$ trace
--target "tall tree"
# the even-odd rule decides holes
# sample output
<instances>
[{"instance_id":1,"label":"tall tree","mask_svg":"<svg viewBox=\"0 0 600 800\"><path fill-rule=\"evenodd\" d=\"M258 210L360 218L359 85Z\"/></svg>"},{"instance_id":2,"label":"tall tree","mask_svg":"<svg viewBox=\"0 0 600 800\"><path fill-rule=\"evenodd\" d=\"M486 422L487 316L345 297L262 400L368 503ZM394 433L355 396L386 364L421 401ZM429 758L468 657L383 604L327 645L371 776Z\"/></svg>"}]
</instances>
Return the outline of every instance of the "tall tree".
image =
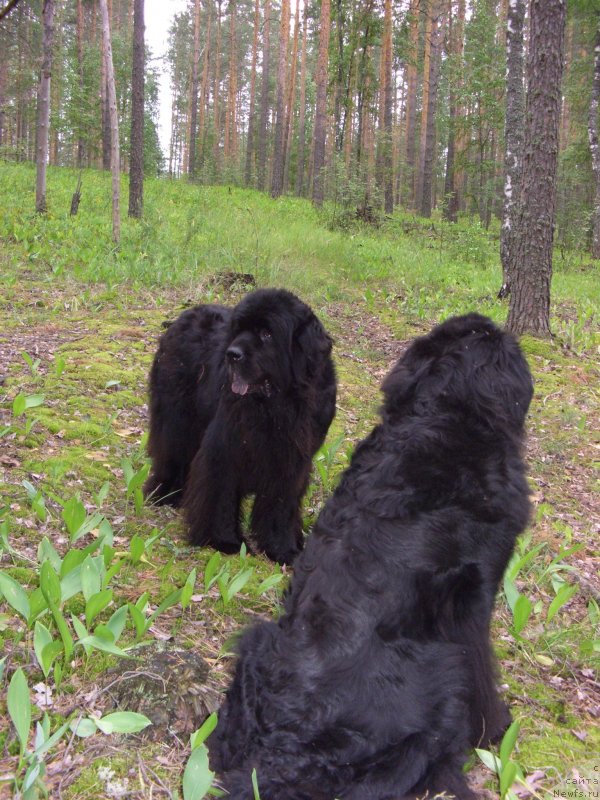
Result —
<instances>
[{"instance_id":1,"label":"tall tree","mask_svg":"<svg viewBox=\"0 0 600 800\"><path fill-rule=\"evenodd\" d=\"M515 236L519 210L518 205L520 194L523 151L523 129L525 113L525 99L523 78L524 46L523 32L526 6L524 0L514 0L509 3L507 18L506 53L507 64L506 81L505 151L504 158L504 193L503 216L500 243L500 251L503 273L503 282L499 294L503 298L510 292L510 280L516 248L512 247L512 240Z\"/></svg>"},{"instance_id":2,"label":"tall tree","mask_svg":"<svg viewBox=\"0 0 600 800\"><path fill-rule=\"evenodd\" d=\"M54 28L53 24L54 10L54 0L44 0L42 11L43 34L42 39L42 60L38 90L37 105L36 148L37 171L36 178L36 212L45 213L47 209L46 202L46 176L48 153L50 106L50 90L52 63L52 52Z\"/></svg>"},{"instance_id":3,"label":"tall tree","mask_svg":"<svg viewBox=\"0 0 600 800\"><path fill-rule=\"evenodd\" d=\"M421 216L430 217L433 203L433 194L435 174L435 144L437 101L441 55L442 37L443 30L442 25L443 9L441 0L430 0L426 30L425 49L429 51L429 58L424 60L427 65L427 71L424 70L424 81L427 89L423 94L423 109L421 138L420 169L417 194ZM427 28L429 32L429 40L427 36Z\"/></svg>"},{"instance_id":4,"label":"tall tree","mask_svg":"<svg viewBox=\"0 0 600 800\"><path fill-rule=\"evenodd\" d=\"M112 185L112 217L113 239L117 244L120 240L120 163L118 118L114 70L112 54L111 33L107 0L99 0L102 19L102 41L103 59L105 66L106 81L111 135L111 147L110 151L111 159Z\"/></svg>"},{"instance_id":5,"label":"tall tree","mask_svg":"<svg viewBox=\"0 0 600 800\"><path fill-rule=\"evenodd\" d=\"M443 213L445 218L451 222L456 222L458 217L459 200L456 182L456 171L457 139L459 115L459 109L457 96L460 89L460 78L462 70L463 43L465 8L465 0L458 0L457 12L455 15L453 0L449 0L448 13L449 63L449 117Z\"/></svg>"},{"instance_id":6,"label":"tall tree","mask_svg":"<svg viewBox=\"0 0 600 800\"><path fill-rule=\"evenodd\" d=\"M198 105L199 60L200 58L200 0L194 0L194 41L192 61L192 74L190 86L189 138L187 174L192 180L195 176L196 170L196 144L198 133L197 125Z\"/></svg>"},{"instance_id":7,"label":"tall tree","mask_svg":"<svg viewBox=\"0 0 600 800\"><path fill-rule=\"evenodd\" d=\"M330 0L321 0L321 8L319 26L319 45L315 80L316 84L316 102L313 151L313 185L312 200L316 206L321 206L324 199L324 180L325 150L327 126L327 95L328 73L328 54L330 34Z\"/></svg>"},{"instance_id":8,"label":"tall tree","mask_svg":"<svg viewBox=\"0 0 600 800\"><path fill-rule=\"evenodd\" d=\"M393 91L392 80L392 0L385 0L384 9L384 19L383 38L381 58L381 72L380 91L381 95L380 132L379 146L380 150L380 169L384 200L384 209L386 214L391 214L393 210L392 134Z\"/></svg>"},{"instance_id":9,"label":"tall tree","mask_svg":"<svg viewBox=\"0 0 600 800\"><path fill-rule=\"evenodd\" d=\"M237 154L237 124L236 115L237 93L237 50L235 20L236 14L236 5L235 0L229 0L229 20L230 26L229 49L229 70L228 95L225 127L224 154L228 167L233 167Z\"/></svg>"},{"instance_id":10,"label":"tall tree","mask_svg":"<svg viewBox=\"0 0 600 800\"><path fill-rule=\"evenodd\" d=\"M589 108L588 131L594 180L594 196L592 214L592 256L596 259L600 258L600 150L598 130L598 119L600 99L600 12L596 12L596 31L594 53L594 67L591 98Z\"/></svg>"},{"instance_id":11,"label":"tall tree","mask_svg":"<svg viewBox=\"0 0 600 800\"><path fill-rule=\"evenodd\" d=\"M220 120L220 91L221 75L220 71L221 47L221 0L217 0L217 29L215 53L215 69L213 99L214 127L214 136L213 151L215 174L219 175L221 129Z\"/></svg>"},{"instance_id":12,"label":"tall tree","mask_svg":"<svg viewBox=\"0 0 600 800\"><path fill-rule=\"evenodd\" d=\"M306 69L308 16L307 7L305 3L303 18L302 50L300 74L300 95L299 106L298 129L297 165L296 174L296 194L300 196L303 194L304 180L305 147L306 127Z\"/></svg>"},{"instance_id":13,"label":"tall tree","mask_svg":"<svg viewBox=\"0 0 600 800\"><path fill-rule=\"evenodd\" d=\"M254 152L255 148L254 134L255 124L255 106L256 84L256 71L258 47L258 32L260 21L260 0L255 0L252 53L251 63L249 108L248 117L248 127L245 168L244 181L246 186L250 185L252 177Z\"/></svg>"},{"instance_id":14,"label":"tall tree","mask_svg":"<svg viewBox=\"0 0 600 800\"><path fill-rule=\"evenodd\" d=\"M416 170L416 149L415 145L417 110L417 93L418 79L417 64L420 12L420 0L411 0L408 16L409 28L409 46L407 58L406 79L407 86L406 91L406 148L405 157L406 171L405 187L401 197L410 207L414 207Z\"/></svg>"},{"instance_id":15,"label":"tall tree","mask_svg":"<svg viewBox=\"0 0 600 800\"><path fill-rule=\"evenodd\" d=\"M262 78L261 91L260 114L258 134L258 189L264 190L266 183L267 139L267 134L269 111L270 46L270 0L264 0L263 48L262 59Z\"/></svg>"},{"instance_id":16,"label":"tall tree","mask_svg":"<svg viewBox=\"0 0 600 800\"><path fill-rule=\"evenodd\" d=\"M279 42L279 53L277 77L276 102L276 114L274 147L272 167L271 196L279 197L283 190L284 163L285 159L284 146L284 135L286 110L285 106L286 96L287 59L289 35L290 13L290 0L282 0Z\"/></svg>"},{"instance_id":17,"label":"tall tree","mask_svg":"<svg viewBox=\"0 0 600 800\"><path fill-rule=\"evenodd\" d=\"M132 79L131 128L130 157L129 204L128 213L130 217L142 218L143 209L144 151L144 75L145 57L144 34L144 0L134 0Z\"/></svg>"},{"instance_id":18,"label":"tall tree","mask_svg":"<svg viewBox=\"0 0 600 800\"><path fill-rule=\"evenodd\" d=\"M513 272L507 328L517 334L528 332L541 336L550 336L549 316L556 187L556 173L559 139L560 107L566 9L566 0L530 0L530 38L527 68L527 92L522 183L519 212L518 237Z\"/></svg>"},{"instance_id":19,"label":"tall tree","mask_svg":"<svg viewBox=\"0 0 600 800\"><path fill-rule=\"evenodd\" d=\"M290 141L292 134L296 88L296 83L300 19L300 1L296 0L294 19L294 31L290 69L288 84L288 95L286 105L286 112L285 116L283 149L284 157L284 171L283 190L287 192L289 175L290 153Z\"/></svg>"}]
</instances>

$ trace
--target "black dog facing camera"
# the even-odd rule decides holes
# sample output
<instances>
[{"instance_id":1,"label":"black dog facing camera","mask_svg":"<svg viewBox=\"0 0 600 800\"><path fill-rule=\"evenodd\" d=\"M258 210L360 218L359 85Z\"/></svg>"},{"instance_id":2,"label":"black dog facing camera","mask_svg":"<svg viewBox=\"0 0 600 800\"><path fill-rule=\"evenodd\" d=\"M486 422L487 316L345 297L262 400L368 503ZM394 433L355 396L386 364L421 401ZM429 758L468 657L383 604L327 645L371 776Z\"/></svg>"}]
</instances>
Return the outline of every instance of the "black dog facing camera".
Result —
<instances>
[{"instance_id":1,"label":"black dog facing camera","mask_svg":"<svg viewBox=\"0 0 600 800\"><path fill-rule=\"evenodd\" d=\"M310 308L286 290L263 289L250 293L233 309L216 305L202 305L185 311L162 335L150 374L150 430L148 448L153 467L144 492L153 502L183 505L193 545L210 545L226 553L238 552L242 541L239 504L246 495L255 495L250 526L255 545L275 562L291 563L303 545L300 504L307 487L314 453L321 446L335 413L336 383L331 354L331 339Z\"/></svg>"},{"instance_id":2,"label":"black dog facing camera","mask_svg":"<svg viewBox=\"0 0 600 800\"><path fill-rule=\"evenodd\" d=\"M518 535L527 524L529 512L528 487L521 453L525 418L532 395L532 378L516 341L483 316L473 314L448 320L414 342L384 380L382 421L360 445L332 498L326 503L303 552L297 559L282 618L250 628L241 637L235 676L208 744L211 767L219 773L231 800L252 800L251 773L256 769L261 800L406 800L445 792L462 800L475 799L461 771L469 748L500 739L510 720L508 709L498 696L488 630L495 596Z\"/></svg>"}]
</instances>

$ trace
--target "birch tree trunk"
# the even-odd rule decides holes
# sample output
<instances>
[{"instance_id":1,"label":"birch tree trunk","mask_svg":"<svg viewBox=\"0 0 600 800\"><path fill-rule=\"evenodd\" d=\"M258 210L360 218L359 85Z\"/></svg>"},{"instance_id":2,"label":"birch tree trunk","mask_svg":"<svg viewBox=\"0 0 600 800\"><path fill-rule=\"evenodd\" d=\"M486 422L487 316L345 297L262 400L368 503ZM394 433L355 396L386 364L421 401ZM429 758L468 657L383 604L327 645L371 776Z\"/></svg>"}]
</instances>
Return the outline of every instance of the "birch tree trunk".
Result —
<instances>
[{"instance_id":1,"label":"birch tree trunk","mask_svg":"<svg viewBox=\"0 0 600 800\"><path fill-rule=\"evenodd\" d=\"M589 109L588 131L595 188L592 216L592 258L600 259L600 153L598 131L598 119L600 96L600 12L597 17L597 26L594 55L594 70L591 99Z\"/></svg>"},{"instance_id":2,"label":"birch tree trunk","mask_svg":"<svg viewBox=\"0 0 600 800\"><path fill-rule=\"evenodd\" d=\"M520 197L523 151L523 130L525 114L524 76L523 72L524 52L523 33L525 13L525 0L511 0L508 7L507 20L506 53L507 61L506 84L505 150L504 159L504 185L503 218L500 242L500 251L503 273L503 282L498 297L507 297L510 291L510 278L514 263L514 244L519 214L518 202Z\"/></svg>"},{"instance_id":3,"label":"birch tree trunk","mask_svg":"<svg viewBox=\"0 0 600 800\"><path fill-rule=\"evenodd\" d=\"M50 89L52 62L54 0L44 0L42 12L43 31L42 46L42 60L37 100L36 151L37 170L36 175L36 212L45 213L47 209L46 200L46 177L48 153L50 105Z\"/></svg>"},{"instance_id":4,"label":"birch tree trunk","mask_svg":"<svg viewBox=\"0 0 600 800\"><path fill-rule=\"evenodd\" d=\"M144 34L144 0L134 0L132 79L131 136L130 151L129 198L128 216L141 219L143 211L144 150L144 65L145 61Z\"/></svg>"},{"instance_id":5,"label":"birch tree trunk","mask_svg":"<svg viewBox=\"0 0 600 800\"><path fill-rule=\"evenodd\" d=\"M566 0L530 0L530 38L527 71L528 83L525 127L522 184L519 207L518 239L516 249L507 326L515 335L528 332L538 336L550 336L550 288L552 273L552 254L556 193L556 171L558 154L561 88L566 10Z\"/></svg>"},{"instance_id":6,"label":"birch tree trunk","mask_svg":"<svg viewBox=\"0 0 600 800\"><path fill-rule=\"evenodd\" d=\"M117 244L120 240L120 164L119 137L116 92L112 54L111 36L107 0L99 0L102 19L102 39L103 61L105 66L109 117L110 121L111 143L110 153L111 159L112 185L112 213L113 241Z\"/></svg>"}]
</instances>

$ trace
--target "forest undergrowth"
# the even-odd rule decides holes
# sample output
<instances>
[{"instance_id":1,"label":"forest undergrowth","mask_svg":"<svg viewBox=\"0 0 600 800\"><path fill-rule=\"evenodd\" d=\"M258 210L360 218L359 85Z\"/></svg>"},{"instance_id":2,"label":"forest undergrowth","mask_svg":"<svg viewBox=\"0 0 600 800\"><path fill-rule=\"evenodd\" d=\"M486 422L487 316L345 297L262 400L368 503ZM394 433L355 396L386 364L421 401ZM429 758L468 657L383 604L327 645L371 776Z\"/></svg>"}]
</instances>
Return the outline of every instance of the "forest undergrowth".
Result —
<instances>
[{"instance_id":1,"label":"forest undergrowth","mask_svg":"<svg viewBox=\"0 0 600 800\"><path fill-rule=\"evenodd\" d=\"M0 796L37 797L45 786L51 798L120 797L202 797L209 777L201 736L189 737L216 708L228 678L232 635L257 615L277 615L288 572L246 551L229 557L187 547L178 512L144 505L140 489L146 474L147 374L163 322L197 301L235 303L252 285L288 287L312 305L332 334L339 384L337 416L316 462L303 510L307 533L358 442L377 420L380 381L410 340L450 314L477 310L503 323L508 307L495 297L501 281L497 234L465 219L454 226L398 212L375 227L357 221L351 209L328 206L318 213L306 201L284 197L276 201L252 191L157 180L146 183L144 220L124 220L121 246L115 249L110 238L110 175L85 171L80 213L68 216L77 172L49 169L47 218L33 213L34 167L0 164L0 481ZM522 339L536 383L528 427L527 460L535 514L508 569L491 632L500 664L502 689L521 727L513 750L470 759L470 781L482 797L554 797L556 791L598 791L600 740L600 615L598 467L600 462L599 267L582 252L556 252L553 286L552 341ZM502 788L493 768L505 772Z\"/></svg>"}]
</instances>

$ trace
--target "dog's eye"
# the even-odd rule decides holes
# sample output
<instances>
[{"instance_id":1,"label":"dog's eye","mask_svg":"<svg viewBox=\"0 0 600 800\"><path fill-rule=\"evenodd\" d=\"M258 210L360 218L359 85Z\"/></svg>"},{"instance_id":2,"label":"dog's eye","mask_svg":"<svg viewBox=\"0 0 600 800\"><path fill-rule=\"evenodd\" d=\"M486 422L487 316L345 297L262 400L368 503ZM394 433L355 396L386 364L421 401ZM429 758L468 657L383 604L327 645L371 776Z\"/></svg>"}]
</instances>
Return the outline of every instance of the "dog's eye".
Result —
<instances>
[{"instance_id":1,"label":"dog's eye","mask_svg":"<svg viewBox=\"0 0 600 800\"><path fill-rule=\"evenodd\" d=\"M271 335L270 331L269 331L265 329L261 329L259 332L259 338L264 342L269 340L272 338Z\"/></svg>"}]
</instances>

